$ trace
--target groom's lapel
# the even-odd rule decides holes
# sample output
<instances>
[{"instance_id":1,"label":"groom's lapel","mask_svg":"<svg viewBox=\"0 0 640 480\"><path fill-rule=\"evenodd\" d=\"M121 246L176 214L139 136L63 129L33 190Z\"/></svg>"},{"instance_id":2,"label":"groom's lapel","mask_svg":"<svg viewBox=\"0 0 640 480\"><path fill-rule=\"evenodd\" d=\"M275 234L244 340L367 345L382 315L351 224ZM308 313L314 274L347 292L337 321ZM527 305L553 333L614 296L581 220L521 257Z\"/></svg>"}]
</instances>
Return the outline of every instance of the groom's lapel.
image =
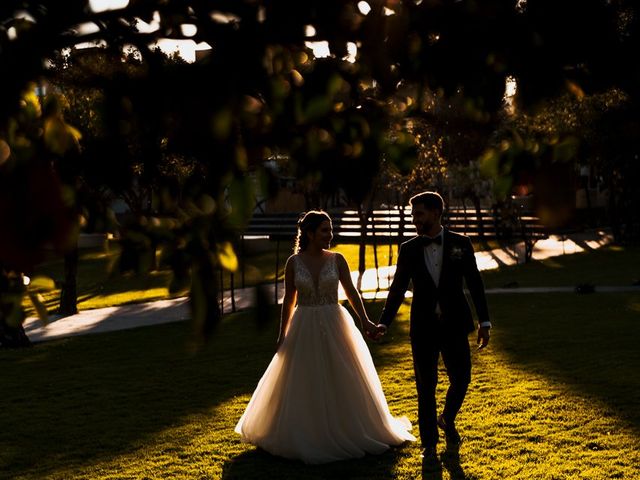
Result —
<instances>
[{"instance_id":1,"label":"groom's lapel","mask_svg":"<svg viewBox=\"0 0 640 480\"><path fill-rule=\"evenodd\" d=\"M427 281L427 285L431 288L435 290L436 286L426 264L425 256L424 252L424 248L420 242L416 242L416 245L414 255L414 267L417 273L417 276L421 276L426 277Z\"/></svg>"},{"instance_id":2,"label":"groom's lapel","mask_svg":"<svg viewBox=\"0 0 640 480\"><path fill-rule=\"evenodd\" d=\"M451 255L452 241L452 237L446 228L443 233L443 252L442 265L440 277L439 286L446 285L446 278L448 275L450 269Z\"/></svg>"}]
</instances>

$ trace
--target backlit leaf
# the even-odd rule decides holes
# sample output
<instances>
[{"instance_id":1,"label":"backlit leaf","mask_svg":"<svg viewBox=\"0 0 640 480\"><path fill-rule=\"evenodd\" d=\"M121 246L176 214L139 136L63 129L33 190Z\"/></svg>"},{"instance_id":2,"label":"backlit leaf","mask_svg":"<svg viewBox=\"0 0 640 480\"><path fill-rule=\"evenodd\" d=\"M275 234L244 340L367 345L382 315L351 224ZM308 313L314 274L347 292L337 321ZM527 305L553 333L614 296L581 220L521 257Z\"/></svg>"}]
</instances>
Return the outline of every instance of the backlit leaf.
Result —
<instances>
[{"instance_id":1,"label":"backlit leaf","mask_svg":"<svg viewBox=\"0 0 640 480\"><path fill-rule=\"evenodd\" d=\"M39 275L32 278L29 285L30 288L36 290L42 290L46 291L48 290L52 290L56 288L54 280L46 276Z\"/></svg>"},{"instance_id":2,"label":"backlit leaf","mask_svg":"<svg viewBox=\"0 0 640 480\"><path fill-rule=\"evenodd\" d=\"M223 242L220 244L218 244L217 256L221 266L226 270L234 272L238 269L238 259L235 253L233 246L230 242Z\"/></svg>"}]
</instances>

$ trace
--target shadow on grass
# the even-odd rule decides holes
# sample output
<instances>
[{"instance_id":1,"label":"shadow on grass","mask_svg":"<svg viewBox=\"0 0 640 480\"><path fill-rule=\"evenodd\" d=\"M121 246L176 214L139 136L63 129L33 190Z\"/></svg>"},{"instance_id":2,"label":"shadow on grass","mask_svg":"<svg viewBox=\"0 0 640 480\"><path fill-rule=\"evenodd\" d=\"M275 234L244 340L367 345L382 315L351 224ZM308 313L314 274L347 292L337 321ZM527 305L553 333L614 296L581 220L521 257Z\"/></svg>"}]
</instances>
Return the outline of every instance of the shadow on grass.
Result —
<instances>
[{"instance_id":1,"label":"shadow on grass","mask_svg":"<svg viewBox=\"0 0 640 480\"><path fill-rule=\"evenodd\" d=\"M374 456L368 455L360 459L347 460L318 465L307 465L299 461L288 460L273 456L260 449L254 449L239 455L229 460L223 467L222 480L269 479L315 479L319 480L345 478L351 479L394 478L395 466L401 454L402 447L393 448L382 454Z\"/></svg>"},{"instance_id":2,"label":"shadow on grass","mask_svg":"<svg viewBox=\"0 0 640 480\"><path fill-rule=\"evenodd\" d=\"M183 418L191 414L204 413L232 397L252 391L273 354L277 325L274 321L264 331L258 331L249 315L235 315L227 318L210 343L196 353L190 353L187 347L190 337L186 323L171 324L112 333L79 337L37 345L30 349L15 351L0 351L0 362L3 372L0 418L0 470L11 477L27 473L40 479L57 470L107 460L139 448L157 433L181 424Z\"/></svg>"},{"instance_id":3,"label":"shadow on grass","mask_svg":"<svg viewBox=\"0 0 640 480\"><path fill-rule=\"evenodd\" d=\"M71 338L39 344L28 350L0 351L0 362L3 366L2 408L0 412L0 469L10 477L24 475L41 478L66 470L104 462L144 447L156 434L182 424L184 418L194 414L208 414L212 409L234 397L252 392L273 355L278 325L279 308L271 306L269 313L270 321L259 330L250 311L226 317L207 345L196 353L190 353L188 346L190 339L189 324L179 323ZM407 322L395 322L390 336L379 344L371 344L378 368L397 361L394 346L406 333ZM340 462L341 466L354 472L376 468L390 471L396 456L393 450L384 455L361 461ZM254 461L268 469L274 465L256 453L249 453L228 466L228 479ZM368 304L373 319L378 317L382 305L378 302Z\"/></svg>"},{"instance_id":4,"label":"shadow on grass","mask_svg":"<svg viewBox=\"0 0 640 480\"><path fill-rule=\"evenodd\" d=\"M496 332L493 338L493 346L508 355L513 364L547 378L569 389L593 399L595 403L605 407L601 409L603 416L621 420L632 429L636 436L640 437L640 381L640 350L637 345L640 338L640 294L614 294L610 293L587 295L563 294L533 295L504 295L492 300L492 314L496 321Z\"/></svg>"}]
</instances>

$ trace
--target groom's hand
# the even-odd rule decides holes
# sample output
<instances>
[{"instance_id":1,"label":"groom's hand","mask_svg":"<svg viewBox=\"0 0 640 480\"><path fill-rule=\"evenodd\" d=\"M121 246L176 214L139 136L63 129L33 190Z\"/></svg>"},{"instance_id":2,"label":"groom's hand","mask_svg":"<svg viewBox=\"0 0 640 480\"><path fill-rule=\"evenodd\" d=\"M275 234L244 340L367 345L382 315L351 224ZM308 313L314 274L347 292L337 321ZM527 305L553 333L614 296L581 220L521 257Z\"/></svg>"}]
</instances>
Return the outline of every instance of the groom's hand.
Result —
<instances>
[{"instance_id":1,"label":"groom's hand","mask_svg":"<svg viewBox=\"0 0 640 480\"><path fill-rule=\"evenodd\" d=\"M387 330L387 326L383 324L377 324L376 327L375 335L374 340L378 340L379 339L386 334Z\"/></svg>"},{"instance_id":2,"label":"groom's hand","mask_svg":"<svg viewBox=\"0 0 640 480\"><path fill-rule=\"evenodd\" d=\"M373 328L365 330L365 334L367 338L373 341L376 341L383 336L386 331L386 326L382 324L375 325L375 327L372 323Z\"/></svg>"},{"instance_id":3,"label":"groom's hand","mask_svg":"<svg viewBox=\"0 0 640 480\"><path fill-rule=\"evenodd\" d=\"M490 328L488 327L479 327L478 332L477 342L478 346L478 350L482 350L483 349L488 345L490 337Z\"/></svg>"}]
</instances>

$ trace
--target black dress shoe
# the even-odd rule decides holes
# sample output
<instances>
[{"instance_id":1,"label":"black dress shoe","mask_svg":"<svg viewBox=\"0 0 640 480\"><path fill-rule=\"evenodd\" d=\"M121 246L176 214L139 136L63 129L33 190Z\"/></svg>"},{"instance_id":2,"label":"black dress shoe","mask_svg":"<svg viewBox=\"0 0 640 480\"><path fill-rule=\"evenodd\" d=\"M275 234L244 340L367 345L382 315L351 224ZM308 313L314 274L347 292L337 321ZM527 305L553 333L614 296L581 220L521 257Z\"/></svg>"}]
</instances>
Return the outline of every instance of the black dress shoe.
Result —
<instances>
[{"instance_id":1,"label":"black dress shoe","mask_svg":"<svg viewBox=\"0 0 640 480\"><path fill-rule=\"evenodd\" d=\"M448 448L458 448L462 442L462 438L456 429L454 425L448 425L445 420L443 415L439 415L437 419L437 423L440 428L444 431L447 445Z\"/></svg>"},{"instance_id":2,"label":"black dress shoe","mask_svg":"<svg viewBox=\"0 0 640 480\"><path fill-rule=\"evenodd\" d=\"M420 456L425 460L432 459L437 460L437 451L435 445L434 447L430 447L424 448L421 451Z\"/></svg>"},{"instance_id":3,"label":"black dress shoe","mask_svg":"<svg viewBox=\"0 0 640 480\"><path fill-rule=\"evenodd\" d=\"M423 472L427 472L431 473L439 471L443 468L437 454L436 447L429 447L421 450L422 466Z\"/></svg>"}]
</instances>

